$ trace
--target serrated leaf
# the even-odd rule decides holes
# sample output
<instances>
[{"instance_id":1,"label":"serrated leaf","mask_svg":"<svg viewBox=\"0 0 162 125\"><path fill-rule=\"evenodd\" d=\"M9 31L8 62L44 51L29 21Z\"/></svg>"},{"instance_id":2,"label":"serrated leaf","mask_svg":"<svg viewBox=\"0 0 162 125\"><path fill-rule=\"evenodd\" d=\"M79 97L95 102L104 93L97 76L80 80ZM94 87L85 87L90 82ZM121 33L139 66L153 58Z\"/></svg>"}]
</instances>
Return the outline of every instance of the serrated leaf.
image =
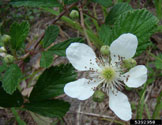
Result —
<instances>
[{"instance_id":1,"label":"serrated leaf","mask_svg":"<svg viewBox=\"0 0 162 125\"><path fill-rule=\"evenodd\" d=\"M99 38L105 45L109 45L111 41L112 31L108 25L103 24L100 29L99 32Z\"/></svg>"},{"instance_id":2,"label":"serrated leaf","mask_svg":"<svg viewBox=\"0 0 162 125\"><path fill-rule=\"evenodd\" d=\"M56 39L59 33L59 29L58 26L52 26L54 25L50 26L46 29L44 39L43 37L42 44L45 49L46 48L53 43Z\"/></svg>"},{"instance_id":3,"label":"serrated leaf","mask_svg":"<svg viewBox=\"0 0 162 125\"><path fill-rule=\"evenodd\" d=\"M108 7L112 5L112 0L93 0L91 1L99 4L105 7Z\"/></svg>"},{"instance_id":4,"label":"serrated leaf","mask_svg":"<svg viewBox=\"0 0 162 125\"><path fill-rule=\"evenodd\" d=\"M26 106L24 108L31 111L47 117L63 117L68 110L70 106L70 104L61 100L45 100L47 101L39 102L32 102L24 105Z\"/></svg>"},{"instance_id":5,"label":"serrated leaf","mask_svg":"<svg viewBox=\"0 0 162 125\"><path fill-rule=\"evenodd\" d=\"M57 44L50 48L48 51L50 51L55 54L61 56L66 56L65 52L67 47L72 43L75 42L83 42L83 39L81 38L72 38L70 39L69 39L63 42Z\"/></svg>"},{"instance_id":6,"label":"serrated leaf","mask_svg":"<svg viewBox=\"0 0 162 125\"><path fill-rule=\"evenodd\" d=\"M157 69L162 69L162 54L160 54L156 57L155 64L155 65Z\"/></svg>"},{"instance_id":7,"label":"serrated leaf","mask_svg":"<svg viewBox=\"0 0 162 125\"><path fill-rule=\"evenodd\" d=\"M11 43L12 49L13 49L17 50L21 48L24 42L24 41L26 38L29 32L30 26L29 28L29 23L27 22L23 22L19 24L16 22L15 22L11 25L10 29Z\"/></svg>"},{"instance_id":8,"label":"serrated leaf","mask_svg":"<svg viewBox=\"0 0 162 125\"><path fill-rule=\"evenodd\" d=\"M44 51L46 52L42 52L41 54L40 67L47 68L53 63L53 53L49 51Z\"/></svg>"},{"instance_id":9,"label":"serrated leaf","mask_svg":"<svg viewBox=\"0 0 162 125\"><path fill-rule=\"evenodd\" d=\"M127 33L131 33L137 36L138 40L138 47L139 47L144 44L146 45L149 40L150 36L154 33L157 27L158 21L157 17L153 16L150 12L145 9L137 9L139 10L134 10L126 12L119 16L119 17L115 23L112 31L113 39L112 41L116 39L122 34ZM137 50L137 52L140 51L139 48Z\"/></svg>"},{"instance_id":10,"label":"serrated leaf","mask_svg":"<svg viewBox=\"0 0 162 125\"><path fill-rule=\"evenodd\" d=\"M17 90L11 95L6 93L3 89L4 88L0 87L0 98L1 102L0 100L0 106L3 107L7 108L12 107L20 107L23 103L23 98L20 92Z\"/></svg>"},{"instance_id":11,"label":"serrated leaf","mask_svg":"<svg viewBox=\"0 0 162 125\"><path fill-rule=\"evenodd\" d=\"M35 101L46 100L53 97L59 96L59 95L64 93L63 89L65 84L69 82L74 81L76 77L76 74L74 69L71 64L63 65L63 64L59 66L50 67L50 68L45 70L41 76L39 78L36 84L33 89L29 99L31 100L29 101Z\"/></svg>"},{"instance_id":12,"label":"serrated leaf","mask_svg":"<svg viewBox=\"0 0 162 125\"><path fill-rule=\"evenodd\" d=\"M56 7L60 6L60 3L56 0L13 0L9 3L12 5L16 7L24 6L31 7Z\"/></svg>"},{"instance_id":13,"label":"serrated leaf","mask_svg":"<svg viewBox=\"0 0 162 125\"><path fill-rule=\"evenodd\" d=\"M12 94L16 89L18 85L19 84L22 77L22 74L20 68L15 64L10 65L9 67L4 74L4 76L2 78L2 86L4 89L8 94Z\"/></svg>"},{"instance_id":14,"label":"serrated leaf","mask_svg":"<svg viewBox=\"0 0 162 125\"><path fill-rule=\"evenodd\" d=\"M105 23L110 25L114 24L115 20L116 22L117 17L120 17L118 16L125 12L133 9L132 8L128 3L119 3L115 5L111 8L111 9L107 17L106 18L106 22Z\"/></svg>"}]
</instances>

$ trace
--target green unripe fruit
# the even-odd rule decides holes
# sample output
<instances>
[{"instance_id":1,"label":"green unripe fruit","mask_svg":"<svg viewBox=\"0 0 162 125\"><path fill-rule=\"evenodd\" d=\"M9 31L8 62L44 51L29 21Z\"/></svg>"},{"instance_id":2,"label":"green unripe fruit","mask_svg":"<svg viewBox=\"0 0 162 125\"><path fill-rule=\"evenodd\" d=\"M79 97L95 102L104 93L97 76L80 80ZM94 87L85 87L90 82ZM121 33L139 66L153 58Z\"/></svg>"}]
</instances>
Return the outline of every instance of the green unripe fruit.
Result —
<instances>
[{"instance_id":1,"label":"green unripe fruit","mask_svg":"<svg viewBox=\"0 0 162 125\"><path fill-rule=\"evenodd\" d=\"M11 39L11 37L10 36L5 34L5 35L2 36L1 39L3 43L8 43Z\"/></svg>"},{"instance_id":2,"label":"green unripe fruit","mask_svg":"<svg viewBox=\"0 0 162 125\"><path fill-rule=\"evenodd\" d=\"M97 89L93 95L93 101L97 102L101 102L105 99L105 95L102 91L98 90Z\"/></svg>"},{"instance_id":3,"label":"green unripe fruit","mask_svg":"<svg viewBox=\"0 0 162 125\"><path fill-rule=\"evenodd\" d=\"M100 50L101 54L107 56L110 54L109 46L107 45L105 45L101 47Z\"/></svg>"},{"instance_id":4,"label":"green unripe fruit","mask_svg":"<svg viewBox=\"0 0 162 125\"><path fill-rule=\"evenodd\" d=\"M4 57L4 62L8 64L12 64L13 63L15 59L12 55L9 54Z\"/></svg>"},{"instance_id":5,"label":"green unripe fruit","mask_svg":"<svg viewBox=\"0 0 162 125\"><path fill-rule=\"evenodd\" d=\"M135 60L131 58L129 59L123 60L123 62L122 67L126 69L127 70L129 70L137 65L137 64L136 60Z\"/></svg>"},{"instance_id":6,"label":"green unripe fruit","mask_svg":"<svg viewBox=\"0 0 162 125\"><path fill-rule=\"evenodd\" d=\"M76 10L72 10L70 13L70 17L74 19L74 18L78 18L79 16L79 12Z\"/></svg>"}]
</instances>

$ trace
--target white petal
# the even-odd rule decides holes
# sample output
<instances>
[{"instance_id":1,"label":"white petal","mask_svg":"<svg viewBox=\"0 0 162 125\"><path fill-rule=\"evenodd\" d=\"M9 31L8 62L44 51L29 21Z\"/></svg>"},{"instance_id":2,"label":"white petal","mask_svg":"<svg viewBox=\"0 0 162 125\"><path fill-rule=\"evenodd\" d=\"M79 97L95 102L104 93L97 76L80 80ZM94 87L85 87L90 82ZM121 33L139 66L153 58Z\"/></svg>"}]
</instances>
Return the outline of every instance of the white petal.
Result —
<instances>
[{"instance_id":1,"label":"white petal","mask_svg":"<svg viewBox=\"0 0 162 125\"><path fill-rule=\"evenodd\" d=\"M89 68L97 69L99 68L96 62L96 56L93 50L88 45L81 43L72 43L66 50L66 55L71 64L78 70L80 71L84 71L89 70Z\"/></svg>"},{"instance_id":2,"label":"white petal","mask_svg":"<svg viewBox=\"0 0 162 125\"><path fill-rule=\"evenodd\" d=\"M126 33L128 34L123 34L119 36L116 40L114 40L110 46L111 58L114 59L112 58L118 58L118 55L122 57L125 57L127 59L133 57L135 55L138 43L137 37L134 35L130 33ZM114 56L115 54L115 57Z\"/></svg>"},{"instance_id":3,"label":"white petal","mask_svg":"<svg viewBox=\"0 0 162 125\"><path fill-rule=\"evenodd\" d=\"M73 98L76 98L80 100L85 100L89 98L93 95L94 91L93 89L99 85L99 82L90 81L90 80L83 78L81 79L79 79L73 82L67 83L64 88L64 92L69 96Z\"/></svg>"},{"instance_id":4,"label":"white petal","mask_svg":"<svg viewBox=\"0 0 162 125\"><path fill-rule=\"evenodd\" d=\"M126 95L119 91L115 94L111 92L113 91L109 90L109 106L112 111L121 119L125 121L127 121L131 119L132 117L132 113L130 104Z\"/></svg>"},{"instance_id":5,"label":"white petal","mask_svg":"<svg viewBox=\"0 0 162 125\"><path fill-rule=\"evenodd\" d=\"M142 86L147 80L147 68L143 65L139 65L131 69L126 73L123 75L127 77L126 78L124 81L125 84L129 87L137 88L138 87ZM128 74L129 76L127 80L127 78Z\"/></svg>"}]
</instances>

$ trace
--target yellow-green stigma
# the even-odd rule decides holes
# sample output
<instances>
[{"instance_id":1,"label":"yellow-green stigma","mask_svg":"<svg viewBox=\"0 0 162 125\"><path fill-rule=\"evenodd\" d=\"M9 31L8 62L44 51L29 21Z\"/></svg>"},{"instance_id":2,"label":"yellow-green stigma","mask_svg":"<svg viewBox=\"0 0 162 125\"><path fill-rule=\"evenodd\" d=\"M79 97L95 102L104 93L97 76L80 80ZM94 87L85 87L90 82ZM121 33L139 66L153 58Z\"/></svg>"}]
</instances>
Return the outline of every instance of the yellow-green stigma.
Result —
<instances>
[{"instance_id":1,"label":"yellow-green stigma","mask_svg":"<svg viewBox=\"0 0 162 125\"><path fill-rule=\"evenodd\" d=\"M116 74L114 69L111 67L106 67L102 70L101 74L102 76L106 81L107 82L112 82L110 81L114 80Z\"/></svg>"}]
</instances>

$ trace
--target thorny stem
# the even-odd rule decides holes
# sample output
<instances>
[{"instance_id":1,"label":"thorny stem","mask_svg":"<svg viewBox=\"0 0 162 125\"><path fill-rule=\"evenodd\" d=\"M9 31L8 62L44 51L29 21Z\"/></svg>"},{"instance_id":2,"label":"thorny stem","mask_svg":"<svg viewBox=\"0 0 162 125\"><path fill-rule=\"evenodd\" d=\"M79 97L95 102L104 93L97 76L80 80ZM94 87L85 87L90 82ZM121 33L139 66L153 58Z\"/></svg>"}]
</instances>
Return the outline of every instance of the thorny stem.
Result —
<instances>
[{"instance_id":1,"label":"thorny stem","mask_svg":"<svg viewBox=\"0 0 162 125\"><path fill-rule=\"evenodd\" d=\"M68 17L66 16L62 16L61 19L63 21L69 26L72 28L73 28L77 30L83 34L84 34L84 32L81 26L78 22L74 21ZM97 48L100 48L103 44L104 43L100 40L99 39L94 33L92 30L87 30L86 28L87 34L88 35L90 40L94 43ZM58 14L59 16L59 12L56 11L52 9L48 8L43 8L41 9L47 12L57 16Z\"/></svg>"},{"instance_id":2,"label":"thorny stem","mask_svg":"<svg viewBox=\"0 0 162 125\"><path fill-rule=\"evenodd\" d=\"M69 11L66 11L73 7L77 4L77 2L70 5L71 6L65 7L65 8L57 17L48 23L48 25L54 24L63 16ZM34 49L38 47L36 46L38 46L40 42L43 38L45 34L45 33L44 31L36 42L36 44L34 48Z\"/></svg>"},{"instance_id":3,"label":"thorny stem","mask_svg":"<svg viewBox=\"0 0 162 125\"><path fill-rule=\"evenodd\" d=\"M81 3L81 1L79 7L80 15L81 25L83 29L85 37L86 37L88 44L88 45L92 47L92 45L90 41L89 36L88 37L87 33L84 22L83 12L83 8L81 7L83 7ZM86 1L87 0L85 0L85 1Z\"/></svg>"}]
</instances>

